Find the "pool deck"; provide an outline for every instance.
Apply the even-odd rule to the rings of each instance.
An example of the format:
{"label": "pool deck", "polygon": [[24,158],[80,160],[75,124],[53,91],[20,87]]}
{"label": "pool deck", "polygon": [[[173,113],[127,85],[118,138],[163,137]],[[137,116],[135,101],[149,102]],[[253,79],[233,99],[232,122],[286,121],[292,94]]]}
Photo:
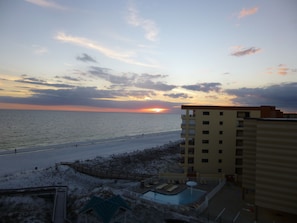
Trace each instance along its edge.
{"label": "pool deck", "polygon": [[[152,191],[157,192],[162,194],[171,195],[177,194],[181,192],[187,188],[189,188],[186,184],[186,182],[171,181],[159,180],[160,181],[156,181],[149,183],[144,183],[141,187],[141,184],[137,189],[136,187],[136,192],[139,193],[143,194],[149,191]],[[193,189],[197,189],[206,191],[207,192],[211,191],[218,183],[217,181],[208,181],[206,182],[198,182],[197,186],[193,187]]]}

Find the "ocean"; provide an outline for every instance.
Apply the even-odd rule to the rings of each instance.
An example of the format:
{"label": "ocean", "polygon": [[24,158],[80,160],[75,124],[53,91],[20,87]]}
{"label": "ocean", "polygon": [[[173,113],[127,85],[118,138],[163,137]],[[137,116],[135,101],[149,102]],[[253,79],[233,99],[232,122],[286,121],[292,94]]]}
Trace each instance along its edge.
{"label": "ocean", "polygon": [[16,110],[0,110],[0,152],[4,150],[9,150],[40,147],[50,147],[71,144],[75,145],[99,142],[105,140],[114,140],[118,138],[128,137],[146,134],[174,131],[180,130],[181,119],[179,114],[153,114],[131,113],[106,113],[84,112],[54,111],[38,111]]}

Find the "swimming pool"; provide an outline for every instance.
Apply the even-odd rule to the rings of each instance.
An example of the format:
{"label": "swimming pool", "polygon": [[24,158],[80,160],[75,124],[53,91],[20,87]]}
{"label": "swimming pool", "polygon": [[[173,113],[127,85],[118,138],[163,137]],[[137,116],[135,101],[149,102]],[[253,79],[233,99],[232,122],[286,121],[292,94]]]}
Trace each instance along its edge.
{"label": "swimming pool", "polygon": [[197,189],[193,189],[191,193],[191,189],[188,188],[183,191],[177,194],[173,195],[168,195],[155,192],[151,191],[149,191],[143,194],[141,197],[145,199],[164,204],[183,205],[185,205],[196,202],[202,198],[202,196],[206,194],[206,191],[201,190]]}

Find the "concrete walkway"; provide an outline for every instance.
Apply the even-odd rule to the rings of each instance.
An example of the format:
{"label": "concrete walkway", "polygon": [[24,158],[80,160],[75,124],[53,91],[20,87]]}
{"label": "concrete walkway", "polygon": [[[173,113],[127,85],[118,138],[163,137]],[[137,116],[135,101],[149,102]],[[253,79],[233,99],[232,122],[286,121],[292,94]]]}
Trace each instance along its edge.
{"label": "concrete walkway", "polygon": [[53,223],[65,223],[66,215],[67,189],[66,187],[60,187],[56,189],[55,202],[53,212]]}

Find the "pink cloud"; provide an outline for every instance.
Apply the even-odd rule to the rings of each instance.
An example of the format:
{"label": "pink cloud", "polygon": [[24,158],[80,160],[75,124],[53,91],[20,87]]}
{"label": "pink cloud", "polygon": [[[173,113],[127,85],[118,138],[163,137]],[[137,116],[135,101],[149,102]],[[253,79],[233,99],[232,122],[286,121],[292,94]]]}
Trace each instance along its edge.
{"label": "pink cloud", "polygon": [[236,57],[242,56],[255,54],[261,51],[261,49],[260,48],[252,47],[248,48],[244,48],[240,46],[236,46],[238,47],[233,47],[233,52],[230,54],[233,56],[238,56]]}
{"label": "pink cloud", "polygon": [[257,7],[252,7],[254,8],[246,9],[242,9],[238,15],[239,20],[240,19],[246,16],[249,16],[254,14],[257,13],[257,12],[259,8]]}
{"label": "pink cloud", "polygon": [[290,73],[291,72],[289,71],[294,72],[294,69],[290,69],[287,65],[283,64],[279,64],[278,66],[273,68],[271,67],[267,68],[267,72],[265,73],[270,74],[277,74],[283,76],[284,76]]}
{"label": "pink cloud", "polygon": [[288,72],[289,68],[285,65],[283,64],[279,64],[278,68],[277,69],[277,74],[282,75],[283,75],[283,76],[288,74]]}

